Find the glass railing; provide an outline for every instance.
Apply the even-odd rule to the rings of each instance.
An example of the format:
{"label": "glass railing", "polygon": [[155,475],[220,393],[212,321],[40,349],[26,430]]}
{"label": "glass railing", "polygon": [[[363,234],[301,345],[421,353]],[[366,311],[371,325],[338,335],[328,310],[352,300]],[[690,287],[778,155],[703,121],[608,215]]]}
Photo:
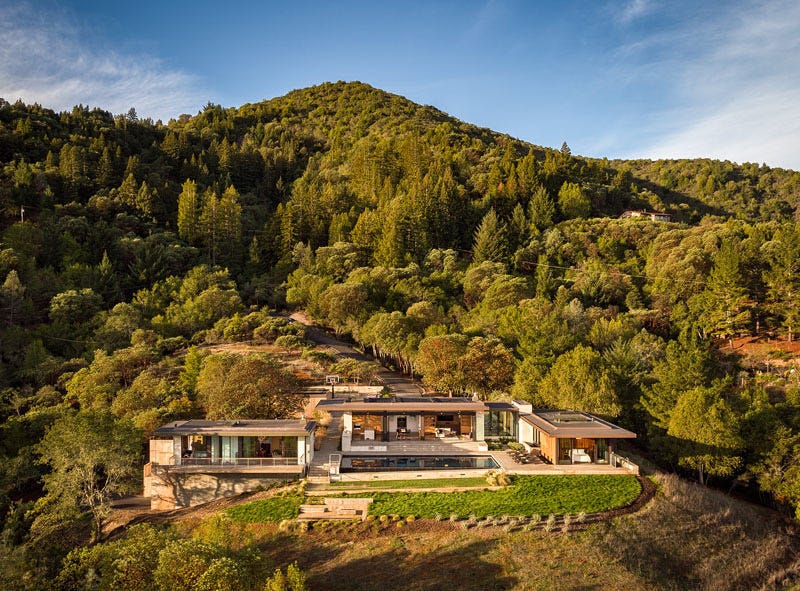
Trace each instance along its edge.
{"label": "glass railing", "polygon": [[233,458],[227,457],[184,457],[178,460],[178,458],[171,458],[168,465],[175,466],[179,465],[184,466],[238,466],[244,467],[275,466],[283,466],[298,465],[298,457],[237,457]]}

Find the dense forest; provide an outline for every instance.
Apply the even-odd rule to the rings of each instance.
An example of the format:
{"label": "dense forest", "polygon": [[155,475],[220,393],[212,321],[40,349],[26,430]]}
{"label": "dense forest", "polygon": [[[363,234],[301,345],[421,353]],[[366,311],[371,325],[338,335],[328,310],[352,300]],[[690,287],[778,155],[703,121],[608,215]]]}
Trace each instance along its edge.
{"label": "dense forest", "polygon": [[[62,561],[71,548],[97,536],[109,495],[136,489],[145,435],[164,421],[194,417],[235,418],[239,412],[270,419],[297,409],[297,378],[276,358],[207,353],[206,344],[250,340],[303,347],[303,330],[276,313],[294,308],[358,343],[388,365],[420,377],[438,391],[531,400],[535,405],[593,411],[639,433],[640,451],[668,470],[755,496],[766,504],[800,517],[800,371],[793,349],[800,318],[800,172],[711,160],[613,161],[574,156],[565,142],[560,149],[544,148],[456,120],[445,113],[359,83],[328,83],[236,109],[209,104],[195,116],[184,115],[165,123],[78,106],[60,114],[36,105],[0,101],[0,520],[5,587],[35,588],[60,573],[61,588],[71,588]],[[625,209],[668,212],[672,222],[618,217]],[[747,354],[742,337],[756,337],[774,348],[762,358]]]}

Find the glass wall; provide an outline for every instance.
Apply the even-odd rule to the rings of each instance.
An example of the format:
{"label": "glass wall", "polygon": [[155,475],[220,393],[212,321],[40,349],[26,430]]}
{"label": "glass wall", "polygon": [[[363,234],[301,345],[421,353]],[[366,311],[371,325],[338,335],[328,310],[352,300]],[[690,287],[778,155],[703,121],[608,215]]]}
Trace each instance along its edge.
{"label": "glass wall", "polygon": [[502,410],[500,411],[492,411],[484,412],[484,438],[498,438],[500,437],[517,439],[517,425],[516,416],[513,411]]}

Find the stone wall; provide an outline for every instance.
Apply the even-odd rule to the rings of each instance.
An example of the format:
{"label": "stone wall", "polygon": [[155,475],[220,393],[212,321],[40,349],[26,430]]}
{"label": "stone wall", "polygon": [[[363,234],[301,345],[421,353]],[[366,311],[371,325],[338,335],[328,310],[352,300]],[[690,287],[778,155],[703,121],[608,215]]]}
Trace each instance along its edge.
{"label": "stone wall", "polygon": [[166,510],[197,505],[221,498],[254,491],[261,487],[265,487],[278,482],[297,479],[300,474],[234,474],[184,473],[167,470],[162,466],[154,466],[150,475],[145,477],[145,494],[151,498],[151,510]]}

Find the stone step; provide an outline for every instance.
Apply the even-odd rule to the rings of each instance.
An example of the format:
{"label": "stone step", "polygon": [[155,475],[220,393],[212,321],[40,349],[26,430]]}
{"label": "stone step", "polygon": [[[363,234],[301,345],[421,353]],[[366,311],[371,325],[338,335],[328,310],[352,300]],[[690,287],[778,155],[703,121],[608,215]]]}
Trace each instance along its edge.
{"label": "stone step", "polygon": [[336,514],[328,512],[323,512],[317,513],[300,514],[297,518],[298,521],[322,521],[345,520],[352,521],[361,519],[359,516]]}

